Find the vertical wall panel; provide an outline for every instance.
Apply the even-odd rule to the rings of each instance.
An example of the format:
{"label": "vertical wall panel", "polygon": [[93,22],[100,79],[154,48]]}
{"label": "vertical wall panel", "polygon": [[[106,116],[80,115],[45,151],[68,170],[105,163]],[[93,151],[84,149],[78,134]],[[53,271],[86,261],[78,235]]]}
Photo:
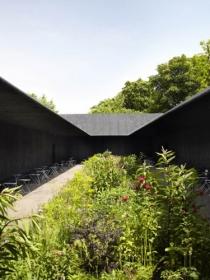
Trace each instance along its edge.
{"label": "vertical wall panel", "polygon": [[56,156],[55,160],[58,161],[70,157],[70,151],[69,147],[70,143],[70,138],[62,136],[55,136],[51,134],[46,132],[9,124],[10,123],[6,123],[0,122],[1,129],[0,136],[0,181],[16,173],[21,173],[31,169],[39,166],[51,164],[53,160],[52,149],[53,145],[55,145],[56,151]]}

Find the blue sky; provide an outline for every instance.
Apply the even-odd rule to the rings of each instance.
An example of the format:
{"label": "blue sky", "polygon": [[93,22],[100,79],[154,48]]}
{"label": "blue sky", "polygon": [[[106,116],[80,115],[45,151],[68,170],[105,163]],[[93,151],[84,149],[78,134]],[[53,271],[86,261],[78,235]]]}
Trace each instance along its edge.
{"label": "blue sky", "polygon": [[34,92],[40,95],[44,94],[54,100],[60,113],[88,113],[89,108],[105,98],[111,97],[120,91],[126,81],[146,77],[155,73],[156,66],[172,57],[183,53],[190,55],[201,51],[199,41],[210,39],[210,0],[144,0],[32,0],[0,0],[0,75],[21,89],[26,92]]}

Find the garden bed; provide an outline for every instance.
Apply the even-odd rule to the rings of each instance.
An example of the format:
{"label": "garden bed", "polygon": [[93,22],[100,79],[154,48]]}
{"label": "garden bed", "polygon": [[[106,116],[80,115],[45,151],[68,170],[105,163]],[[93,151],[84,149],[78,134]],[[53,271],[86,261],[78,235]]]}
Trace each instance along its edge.
{"label": "garden bed", "polygon": [[[79,279],[137,279],[209,279],[210,271],[209,263],[210,259],[210,230],[208,221],[198,214],[200,206],[195,203],[198,193],[194,191],[198,183],[196,171],[172,164],[175,155],[168,151],[163,150],[156,165],[152,166],[139,157],[133,155],[125,157],[114,156],[108,152],[96,155],[85,162],[82,171],[78,172],[75,176],[57,196],[43,208],[43,213],[41,217],[34,217],[25,230],[17,225],[12,227],[5,226],[1,236],[0,271],[5,279],[21,279],[25,280],[40,279]],[[4,245],[6,239],[9,245],[10,239],[6,237],[11,236],[12,247]],[[1,227],[9,221],[2,218]],[[15,239],[11,234],[15,228]],[[8,194],[1,195],[1,200]],[[20,246],[18,237],[22,242]],[[7,206],[10,202],[9,198]]]}

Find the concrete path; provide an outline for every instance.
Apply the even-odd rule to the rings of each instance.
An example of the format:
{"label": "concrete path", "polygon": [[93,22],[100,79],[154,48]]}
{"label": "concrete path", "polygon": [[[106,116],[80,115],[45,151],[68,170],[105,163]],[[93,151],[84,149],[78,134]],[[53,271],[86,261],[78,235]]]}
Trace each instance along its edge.
{"label": "concrete path", "polygon": [[28,217],[32,215],[33,213],[37,213],[42,205],[49,201],[50,200],[64,187],[67,182],[73,178],[74,174],[82,168],[82,165],[77,165],[70,169],[46,183],[42,185],[33,191],[23,197],[19,200],[15,202],[14,207],[15,208],[8,210],[8,215],[12,218],[19,218]]}

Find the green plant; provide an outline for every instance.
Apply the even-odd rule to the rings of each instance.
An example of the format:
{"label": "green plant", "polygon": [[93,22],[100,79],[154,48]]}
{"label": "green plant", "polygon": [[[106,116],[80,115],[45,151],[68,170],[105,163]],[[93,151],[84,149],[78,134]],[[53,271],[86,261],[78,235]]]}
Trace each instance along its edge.
{"label": "green plant", "polygon": [[93,180],[92,185],[96,192],[100,192],[105,190],[111,188],[119,186],[124,179],[125,177],[125,171],[121,168],[119,168],[118,163],[119,159],[115,157],[109,152],[105,152],[104,154],[99,154],[95,155],[91,158],[85,162],[84,169],[84,170],[89,176],[93,178]]}
{"label": "green plant", "polygon": [[[199,249],[198,243],[203,248],[205,243],[209,249],[209,234],[202,235],[210,230],[206,222],[202,220],[201,216],[198,214],[199,206],[196,206],[195,199],[195,187],[197,184],[197,175],[194,169],[189,169],[182,165],[179,166],[172,163],[175,157],[173,152],[162,149],[156,167],[150,166],[145,163],[140,166],[134,188],[138,194],[140,201],[140,213],[141,221],[145,220],[144,224],[142,222],[138,225],[151,225],[145,228],[141,226],[141,233],[146,232],[146,238],[139,243],[144,247],[141,255],[144,256],[143,264],[147,264],[144,257],[151,254],[148,250],[149,242],[154,248],[152,262],[157,264],[152,278],[159,279],[161,272],[167,270],[177,271],[181,267],[190,268],[194,266],[200,270],[203,276],[208,275],[209,269],[200,263],[205,259],[204,255],[209,256],[204,248],[203,253]],[[147,249],[144,254],[145,246]],[[148,236],[148,228],[150,233]]]}
{"label": "green plant", "polygon": [[43,238],[47,240],[47,236],[51,236],[50,241],[55,243],[60,242],[62,243],[69,238],[69,228],[73,229],[83,224],[88,218],[91,214],[93,205],[93,199],[92,178],[83,172],[78,172],[74,177],[58,195],[50,202],[44,207],[43,212],[44,217],[43,226],[43,234],[45,231],[46,237]]}
{"label": "green plant", "polygon": [[[93,279],[139,280],[180,279],[208,279],[210,272],[208,264],[210,260],[210,224],[200,216],[199,211],[200,206],[196,202],[195,186],[197,185],[197,175],[194,169],[190,169],[173,163],[175,156],[173,152],[162,149],[157,163],[154,167],[144,157],[140,160],[135,156],[122,157],[114,156],[109,152],[96,155],[86,161],[84,165],[84,169],[75,176],[58,195],[43,208],[43,216],[30,222],[24,228],[13,222],[7,226],[6,232],[10,233],[12,228],[11,241],[16,240],[12,234],[20,229],[26,234],[27,242],[23,242],[24,249],[14,258],[11,251],[8,256],[13,258],[9,260],[5,259],[0,262],[7,271],[6,280],[29,280],[68,279],[72,280]],[[15,198],[7,196],[6,200],[2,198],[0,206],[4,217],[6,209]],[[33,221],[37,224],[36,231],[33,227]],[[1,222],[1,227],[5,222],[4,218]],[[33,245],[36,249],[32,250]]]}
{"label": "green plant", "polygon": [[136,201],[136,195],[129,185],[129,181],[125,181],[122,185],[116,188],[108,189],[104,191],[97,196],[95,201],[94,208],[96,213],[102,213],[112,222],[112,226],[108,229],[111,234],[113,227],[120,230],[120,234],[119,239],[117,245],[115,249],[115,257],[117,260],[116,264],[118,268],[122,269],[125,263],[133,261],[137,261],[138,257],[136,254],[136,249],[135,245],[136,235],[136,210],[137,206]]}
{"label": "green plant", "polygon": [[109,273],[103,273],[100,278],[102,280],[125,280],[129,279],[126,275],[124,271],[115,269],[116,270],[113,270]]}
{"label": "green plant", "polygon": [[119,167],[125,170],[127,175],[133,177],[134,177],[136,172],[138,168],[139,162],[139,158],[135,155],[130,155],[128,156],[121,156],[119,162]]}
{"label": "green plant", "polygon": [[152,276],[154,268],[153,266],[137,266],[136,276],[135,280],[151,280],[152,278]]}
{"label": "green plant", "polygon": [[189,268],[183,267],[175,271],[170,270],[166,270],[161,273],[161,279],[172,280],[197,280],[199,279],[199,275],[198,270],[192,267]]}
{"label": "green plant", "polygon": [[119,224],[115,221],[113,221],[107,217],[99,214],[92,218],[91,221],[79,228],[76,228],[72,235],[71,240],[68,242],[77,250],[79,255],[82,260],[82,268],[89,273],[92,273],[97,275],[104,271],[110,271],[118,266],[118,261],[116,251],[119,240],[121,234],[121,230]]}
{"label": "green plant", "polygon": [[10,189],[5,188],[0,194],[0,278],[5,277],[11,273],[15,270],[15,262],[20,258],[26,258],[29,252],[37,251],[33,244],[31,240],[29,232],[24,226],[25,225],[18,223],[21,221],[18,219],[11,219],[7,214],[8,209],[12,207],[12,205],[18,198],[20,196],[18,192],[18,188]]}

